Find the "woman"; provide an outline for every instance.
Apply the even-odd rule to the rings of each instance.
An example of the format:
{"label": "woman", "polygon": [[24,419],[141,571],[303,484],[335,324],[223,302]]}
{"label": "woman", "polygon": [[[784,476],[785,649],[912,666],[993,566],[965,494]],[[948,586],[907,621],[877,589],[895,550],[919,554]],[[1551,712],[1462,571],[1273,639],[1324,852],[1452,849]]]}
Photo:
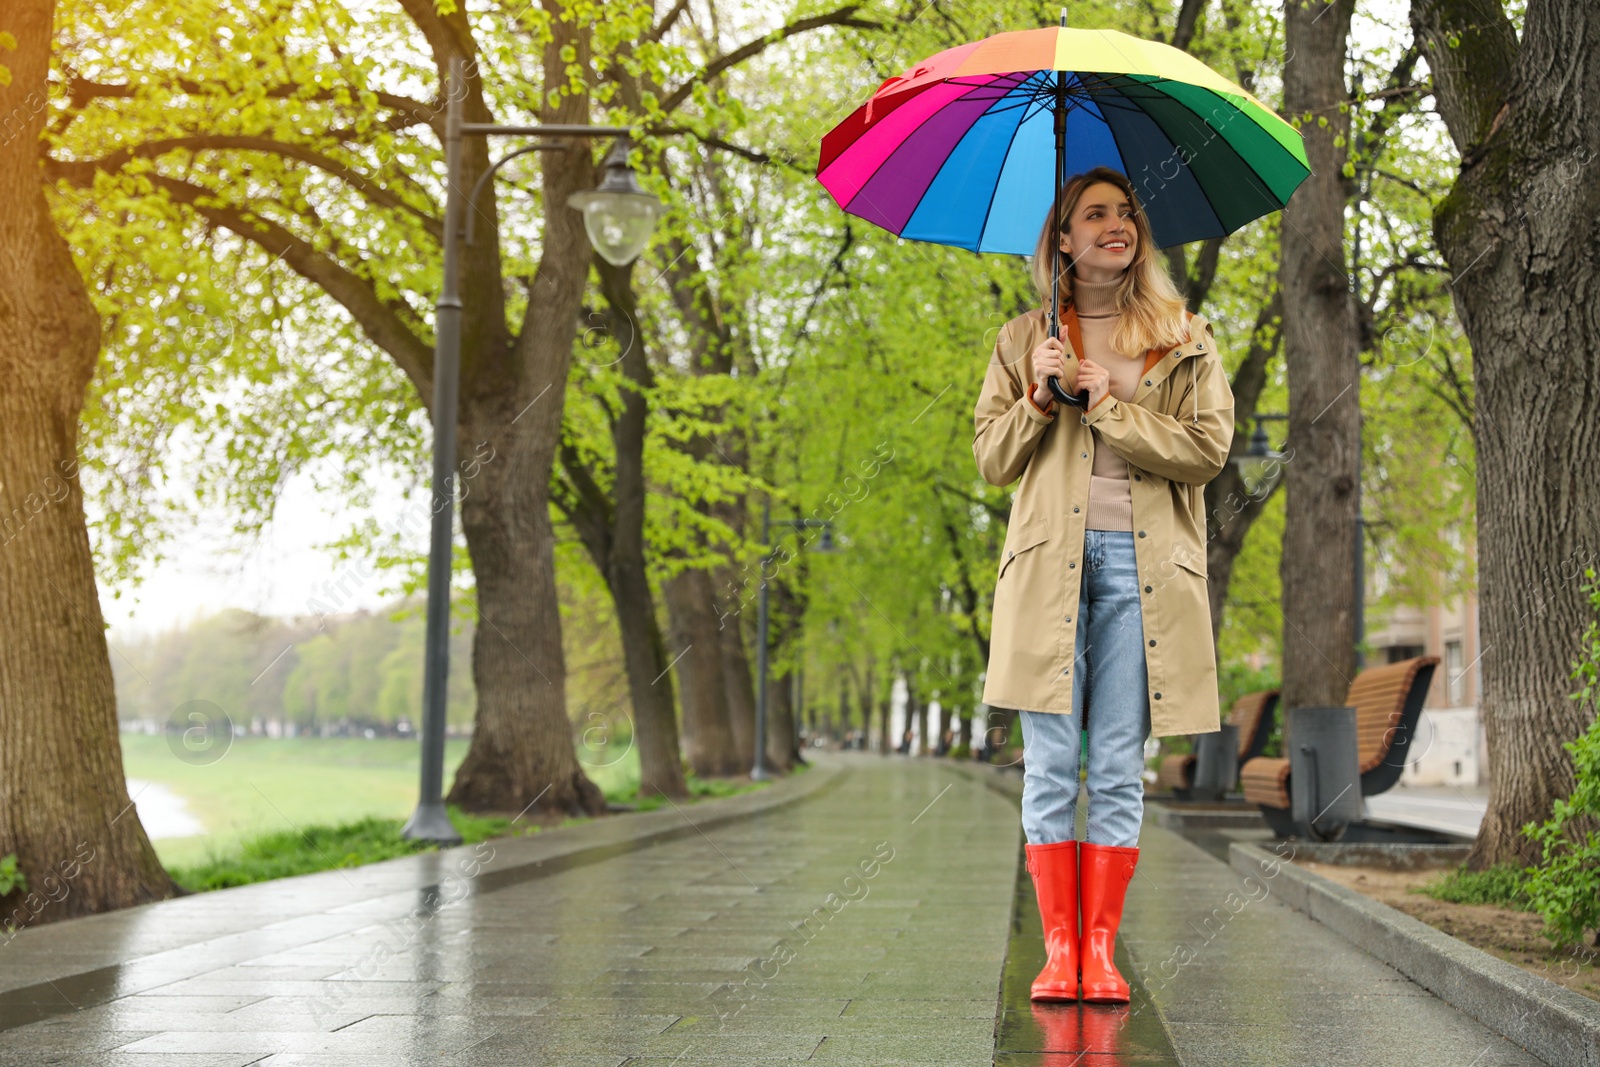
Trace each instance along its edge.
{"label": "woman", "polygon": [[[997,339],[975,412],[974,456],[985,480],[999,486],[1018,481],[993,599],[991,650],[983,698],[991,706],[1020,709],[1025,765],[1022,821],[1048,949],[1048,962],[1031,987],[1034,1000],[1075,1000],[1096,1002],[1126,1003],[1130,992],[1112,957],[1126,888],[1137,864],[1146,737],[1216,731],[1220,725],[1205,553],[1204,485],[1223,469],[1233,438],[1233,396],[1207,320],[1187,313],[1157,254],[1146,219],[1127,177],[1106,167],[1069,178],[1061,191],[1059,219],[1046,218],[1031,266],[1044,306],[1008,321]],[[1051,240],[1061,247],[1062,340],[1048,337],[1047,309],[1051,293]],[[1087,827],[1081,847],[1075,836],[1081,730],[1087,729]],[[1057,404],[1045,383],[1053,375],[1070,394],[1088,390],[1087,409]]]}

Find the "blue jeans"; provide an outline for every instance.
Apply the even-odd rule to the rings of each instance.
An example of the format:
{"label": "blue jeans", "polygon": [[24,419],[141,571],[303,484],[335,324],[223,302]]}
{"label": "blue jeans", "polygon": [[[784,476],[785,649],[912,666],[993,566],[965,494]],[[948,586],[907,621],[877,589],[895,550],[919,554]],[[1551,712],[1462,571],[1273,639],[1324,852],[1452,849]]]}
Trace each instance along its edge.
{"label": "blue jeans", "polygon": [[1028,844],[1047,844],[1075,839],[1081,732],[1084,728],[1085,694],[1088,702],[1087,786],[1089,802],[1085,840],[1096,844],[1136,847],[1144,808],[1144,744],[1151,728],[1141,611],[1133,532],[1088,529],[1082,556],[1071,713],[1020,711],[1024,750],[1023,826]]}

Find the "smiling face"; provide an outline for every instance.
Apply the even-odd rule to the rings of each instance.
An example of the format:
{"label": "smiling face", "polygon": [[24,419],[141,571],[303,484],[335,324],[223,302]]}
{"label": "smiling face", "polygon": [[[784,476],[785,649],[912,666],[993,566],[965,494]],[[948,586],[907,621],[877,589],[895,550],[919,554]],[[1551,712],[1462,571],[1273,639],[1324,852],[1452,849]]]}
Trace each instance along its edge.
{"label": "smiling face", "polygon": [[1138,238],[1137,228],[1132,217],[1133,207],[1125,193],[1117,186],[1108,182],[1097,182],[1085,188],[1072,210],[1062,247],[1063,253],[1073,257],[1073,273],[1088,281],[1110,281],[1121,275],[1134,261]]}

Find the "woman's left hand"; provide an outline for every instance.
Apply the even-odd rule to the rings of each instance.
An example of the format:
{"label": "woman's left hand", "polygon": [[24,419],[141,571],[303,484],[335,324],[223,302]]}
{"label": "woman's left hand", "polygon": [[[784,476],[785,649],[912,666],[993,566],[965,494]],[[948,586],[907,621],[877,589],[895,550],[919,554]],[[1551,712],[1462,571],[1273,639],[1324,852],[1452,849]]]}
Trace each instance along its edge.
{"label": "woman's left hand", "polygon": [[1109,388],[1109,370],[1086,358],[1080,361],[1076,379],[1077,389],[1088,389],[1088,406],[1092,407],[1107,395]]}

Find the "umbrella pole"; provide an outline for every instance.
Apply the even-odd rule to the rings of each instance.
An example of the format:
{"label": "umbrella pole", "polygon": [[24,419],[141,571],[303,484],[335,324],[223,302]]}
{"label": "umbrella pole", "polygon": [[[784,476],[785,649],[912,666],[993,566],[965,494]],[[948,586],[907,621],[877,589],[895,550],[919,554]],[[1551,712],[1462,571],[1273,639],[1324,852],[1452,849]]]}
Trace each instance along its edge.
{"label": "umbrella pole", "polygon": [[[1062,268],[1061,261],[1059,224],[1060,192],[1064,181],[1066,106],[1064,72],[1056,71],[1054,118],[1055,152],[1054,181],[1051,219],[1052,241],[1052,284],[1049,320],[1051,338],[1059,338],[1059,287]],[[1056,375],[1047,378],[1047,387],[1060,402],[1083,408],[1087,407],[1087,392],[1074,396],[1066,391]],[[1063,27],[1067,21],[1064,8],[1061,17]]]}

